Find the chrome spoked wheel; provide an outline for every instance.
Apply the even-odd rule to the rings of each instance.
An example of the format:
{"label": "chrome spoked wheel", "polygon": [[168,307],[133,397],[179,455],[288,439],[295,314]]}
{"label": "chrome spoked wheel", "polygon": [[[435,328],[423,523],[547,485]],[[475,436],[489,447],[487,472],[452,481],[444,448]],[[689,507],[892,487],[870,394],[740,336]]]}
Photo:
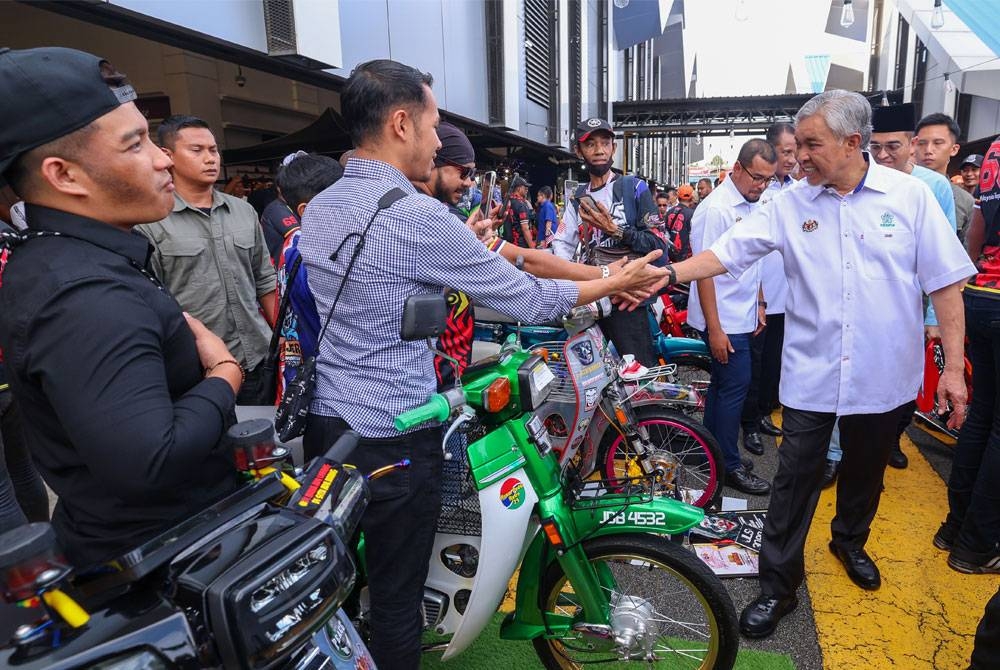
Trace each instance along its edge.
{"label": "chrome spoked wheel", "polygon": [[[543,581],[541,592],[547,621],[564,623],[562,632],[534,640],[537,653],[547,668],[565,670],[594,663],[609,664],[628,662],[647,668],[683,670],[732,669],[738,648],[738,638],[735,609],[719,579],[691,553],[662,537],[643,535],[618,535],[593,540],[585,544],[586,555],[596,570],[609,604],[611,626],[603,628],[581,620],[583,615],[577,595],[558,565],[553,564]],[[566,631],[566,620],[572,620],[575,624]]]}

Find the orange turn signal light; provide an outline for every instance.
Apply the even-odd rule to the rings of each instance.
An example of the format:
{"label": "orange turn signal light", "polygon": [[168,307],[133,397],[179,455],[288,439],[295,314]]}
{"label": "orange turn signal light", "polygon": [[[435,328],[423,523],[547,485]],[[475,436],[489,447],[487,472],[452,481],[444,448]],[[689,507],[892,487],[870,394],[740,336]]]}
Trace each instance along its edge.
{"label": "orange turn signal light", "polygon": [[553,547],[559,548],[565,545],[558,528],[553,519],[549,518],[542,521],[541,525],[547,539]]}
{"label": "orange turn signal light", "polygon": [[487,412],[494,413],[499,412],[510,404],[511,390],[510,380],[506,377],[499,377],[491,383],[487,387],[482,393],[482,403]]}

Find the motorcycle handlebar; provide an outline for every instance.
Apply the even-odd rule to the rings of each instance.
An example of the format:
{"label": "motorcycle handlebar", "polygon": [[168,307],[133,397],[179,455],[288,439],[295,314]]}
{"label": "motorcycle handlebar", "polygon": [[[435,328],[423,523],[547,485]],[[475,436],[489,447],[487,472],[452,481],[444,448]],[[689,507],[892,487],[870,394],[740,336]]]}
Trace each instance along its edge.
{"label": "motorcycle handlebar", "polygon": [[405,412],[397,416],[394,421],[394,425],[397,430],[402,432],[432,421],[441,422],[445,421],[451,413],[451,404],[444,394],[433,394],[427,403]]}
{"label": "motorcycle handlebar", "polygon": [[327,451],[324,457],[337,463],[345,463],[359,443],[360,435],[356,432],[352,430],[348,430],[341,435]]}

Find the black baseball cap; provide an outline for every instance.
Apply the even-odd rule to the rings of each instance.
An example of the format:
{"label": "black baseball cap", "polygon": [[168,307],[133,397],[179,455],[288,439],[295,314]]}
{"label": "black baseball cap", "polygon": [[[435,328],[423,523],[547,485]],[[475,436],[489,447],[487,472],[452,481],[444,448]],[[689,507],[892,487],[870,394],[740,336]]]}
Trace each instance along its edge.
{"label": "black baseball cap", "polygon": [[531,184],[521,176],[517,176],[512,182],[510,188],[512,189],[517,188],[521,186],[526,186],[530,188]]}
{"label": "black baseball cap", "polygon": [[591,133],[598,131],[604,131],[614,136],[614,130],[611,124],[605,119],[595,117],[581,121],[578,125],[576,131],[576,139],[577,143],[581,143],[587,140]]}
{"label": "black baseball cap", "polygon": [[979,154],[971,154],[966,156],[962,162],[960,167],[970,164],[978,168],[981,168],[984,160],[984,156]]}
{"label": "black baseball cap", "polygon": [[0,173],[4,172],[13,160],[25,152],[71,133],[137,97],[133,86],[126,84],[111,88],[101,77],[101,67],[105,59],[77,50],[57,46],[22,50],[0,49],[0,128]]}

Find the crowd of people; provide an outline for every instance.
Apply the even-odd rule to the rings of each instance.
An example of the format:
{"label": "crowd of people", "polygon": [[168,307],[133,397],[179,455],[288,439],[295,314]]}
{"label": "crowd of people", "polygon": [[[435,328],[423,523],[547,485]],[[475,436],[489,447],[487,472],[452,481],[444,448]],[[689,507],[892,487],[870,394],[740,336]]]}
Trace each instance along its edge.
{"label": "crowd of people", "polygon": [[[521,176],[509,182],[507,197],[478,191],[476,150],[460,128],[440,120],[430,75],[391,60],[359,64],[341,91],[341,108],[354,148],[340,160],[299,151],[278,167],[271,202],[248,203],[235,184],[216,189],[222,169],[217,141],[207,123],[193,116],[170,116],[152,138],[126,78],[104,59],[65,48],[0,52],[0,94],[10,102],[0,124],[0,171],[6,184],[0,217],[10,226],[0,260],[0,412],[7,473],[0,472],[0,530],[49,517],[44,481],[59,499],[51,520],[68,556],[81,570],[112,559],[240,485],[232,461],[218,446],[238,404],[271,404],[309,356],[316,356],[316,386],[304,433],[304,457],[317,456],[348,429],[363,437],[353,460],[365,472],[409,458],[407,474],[372,481],[372,501],[361,523],[366,536],[373,654],[380,668],[419,666],[422,594],[440,501],[442,428],[436,425],[400,434],[392,420],[446,386],[471,362],[475,306],[482,305],[529,323],[547,321],[607,295],[619,304],[599,325],[618,351],[644,366],[658,365],[645,307],[672,284],[690,283],[689,324],[701,332],[713,359],[704,422],[721,444],[728,486],[750,495],[770,496],[760,564],[760,595],[741,612],[740,629],[746,637],[767,637],[797,604],[796,591],[805,578],[804,544],[822,488],[838,483],[830,549],[859,588],[879,589],[881,573],[864,548],[879,504],[885,467],[907,465],[899,444],[921,381],[925,338],[939,338],[946,354],[937,402],[961,431],[948,490],[949,511],[932,543],[948,553],[947,565],[963,573],[1000,573],[998,373],[1000,369],[1000,195],[996,154],[966,156],[956,184],[946,176],[950,158],[960,151],[955,120],[937,113],[916,121],[912,106],[872,108],[860,94],[830,90],[805,103],[792,123],[775,123],[764,138],[746,141],[726,178],[662,188],[614,170],[615,130],[606,119],[581,119],[573,141],[588,178],[558,207],[552,186],[534,186]],[[401,315],[407,298],[431,291],[445,292],[450,311],[438,358],[422,343],[401,340]],[[973,659],[974,668],[996,667],[1000,655],[1000,592],[988,605]],[[754,473],[752,456],[764,453],[763,434],[783,437],[772,482]],[[972,360],[974,393],[968,412],[963,356]],[[48,106],[51,99],[73,99],[69,110]],[[780,429],[770,418],[781,407]]]}

